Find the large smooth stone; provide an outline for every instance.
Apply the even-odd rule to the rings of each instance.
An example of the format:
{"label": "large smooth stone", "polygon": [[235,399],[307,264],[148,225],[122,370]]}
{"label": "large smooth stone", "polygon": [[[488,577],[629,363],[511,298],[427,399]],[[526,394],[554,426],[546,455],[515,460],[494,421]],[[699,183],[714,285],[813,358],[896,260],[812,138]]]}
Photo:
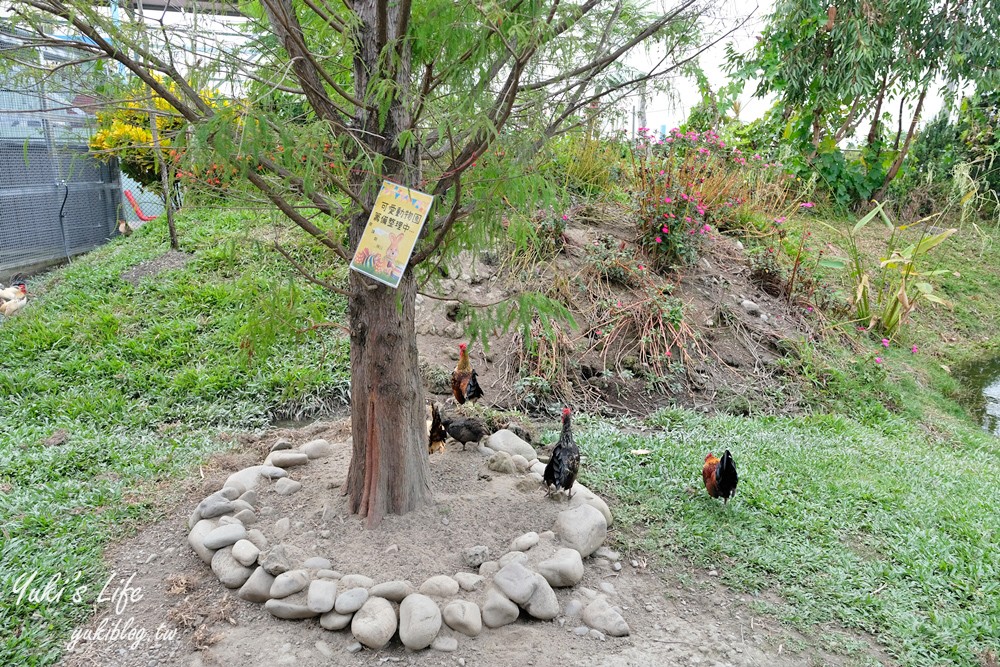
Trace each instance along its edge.
{"label": "large smooth stone", "polygon": [[535,581],[536,585],[534,591],[529,599],[523,606],[529,615],[540,620],[550,620],[556,617],[560,611],[559,603],[554,591],[545,579],[539,574],[535,574]]}
{"label": "large smooth stone", "polygon": [[406,597],[400,605],[399,628],[400,641],[410,650],[420,650],[430,646],[440,630],[442,621],[442,615],[436,603],[430,597],[416,592]]}
{"label": "large smooth stone", "polygon": [[446,575],[437,575],[426,580],[419,588],[419,592],[425,595],[439,597],[450,597],[456,595],[460,588],[459,583],[454,579]]}
{"label": "large smooth stone", "polygon": [[565,587],[577,585],[584,577],[584,567],[579,550],[568,548],[559,548],[552,557],[538,563],[537,568],[538,573],[543,576],[552,587]]}
{"label": "large smooth stone", "polygon": [[202,561],[210,565],[215,552],[204,545],[204,538],[219,526],[217,520],[203,519],[198,521],[188,535],[188,540],[189,544]]}
{"label": "large smooth stone", "polygon": [[306,571],[302,570],[293,570],[278,574],[272,586],[270,592],[270,598],[280,599],[301,591],[309,585],[309,577]]}
{"label": "large smooth stone", "polygon": [[415,592],[413,585],[409,581],[403,580],[395,580],[397,581],[384,582],[371,587],[368,593],[374,597],[381,597],[397,603],[401,602],[409,595]]}
{"label": "large smooth stone", "polygon": [[602,595],[597,598],[584,608],[582,617],[585,623],[590,627],[611,636],[626,636],[630,634],[630,629],[627,623],[621,615],[611,607],[606,598]]}
{"label": "large smooth stone", "polygon": [[264,607],[268,611],[275,617],[288,620],[302,619],[316,617],[318,613],[310,609],[307,605],[278,599],[270,599],[265,602]]}
{"label": "large smooth stone", "polygon": [[213,572],[218,578],[221,583],[228,588],[240,588],[245,584],[252,574],[254,570],[240,564],[232,555],[232,547],[226,547],[215,552],[212,559],[211,565]]}
{"label": "large smooth stone", "polygon": [[523,457],[528,461],[536,458],[537,454],[532,446],[507,429],[501,429],[490,436],[487,442],[487,446],[497,452],[505,452],[511,455],[519,455]]}
{"label": "large smooth stone", "polygon": [[575,483],[572,490],[573,494],[569,502],[569,508],[575,507],[581,504],[587,504],[599,510],[604,516],[608,527],[612,527],[613,519],[610,509],[607,504],[602,498],[580,483]]}
{"label": "large smooth stone", "polygon": [[396,632],[397,626],[397,620],[396,613],[391,603],[383,598],[372,597],[368,599],[361,608],[354,615],[351,625],[351,630],[356,639],[367,648],[378,650],[385,646]]}
{"label": "large smooth stone", "polygon": [[307,597],[307,605],[310,609],[319,613],[325,613],[333,610],[337,594],[338,585],[336,581],[324,579],[318,579],[310,582]]}
{"label": "large smooth stone", "polygon": [[341,630],[349,626],[354,614],[340,614],[335,611],[331,611],[323,614],[320,618],[320,625],[325,629],[333,631]]}
{"label": "large smooth stone", "polygon": [[353,588],[339,593],[335,603],[335,610],[339,613],[344,614],[356,612],[363,606],[370,597],[368,591],[363,588]]}
{"label": "large smooth stone", "polygon": [[443,615],[444,622],[451,628],[466,635],[474,637],[481,633],[483,625],[481,611],[477,605],[471,602],[462,600],[456,600],[451,602],[444,608]]}
{"label": "large smooth stone", "polygon": [[296,466],[305,465],[309,460],[307,453],[290,450],[281,450],[270,453],[271,464],[276,467],[281,468],[286,468]]}
{"label": "large smooth stone", "polygon": [[566,547],[576,549],[582,557],[590,556],[602,545],[607,536],[607,523],[604,516],[598,509],[586,504],[582,504],[576,507],[559,512],[553,529]]}
{"label": "large smooth stone", "polygon": [[488,591],[485,604],[482,609],[482,618],[483,622],[487,627],[494,628],[500,627],[515,622],[519,616],[519,610],[518,606],[497,589],[492,588]]}
{"label": "large smooth stone", "polygon": [[240,524],[232,524],[228,525],[221,525],[216,528],[206,535],[203,541],[205,547],[214,550],[233,545],[237,542],[246,538],[247,534],[246,528]]}
{"label": "large smooth stone", "polygon": [[536,574],[517,562],[512,562],[501,569],[493,578],[494,585],[510,600],[518,604],[524,604],[531,598],[537,584],[536,579]]}
{"label": "large smooth stone", "polygon": [[274,576],[269,574],[261,567],[257,567],[253,572],[249,578],[240,589],[237,594],[240,598],[251,602],[262,603],[270,599],[270,590],[275,578]]}

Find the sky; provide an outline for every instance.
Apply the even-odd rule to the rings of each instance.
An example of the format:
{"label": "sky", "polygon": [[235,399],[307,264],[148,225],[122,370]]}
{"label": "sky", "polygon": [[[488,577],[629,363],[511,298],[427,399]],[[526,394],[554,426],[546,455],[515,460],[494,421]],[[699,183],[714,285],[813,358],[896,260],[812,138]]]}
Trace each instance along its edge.
{"label": "sky", "polygon": [[[724,68],[726,43],[732,42],[738,52],[748,51],[755,43],[767,14],[772,11],[773,0],[762,0],[758,2],[745,2],[726,0],[717,10],[707,29],[715,34],[728,31],[749,15],[749,21],[703,53],[698,60],[713,88],[719,88],[729,80]],[[692,107],[700,101],[700,95],[696,83],[691,79],[678,76],[671,79],[674,95],[658,95],[647,101],[647,126],[656,130],[664,126],[668,129],[678,126],[686,119]],[[771,105],[772,101],[752,97],[753,88],[749,86],[739,98],[745,109],[740,117],[747,121],[761,117]],[[662,54],[651,54],[645,59],[648,63]],[[639,59],[632,61],[636,66],[643,67],[643,60]]]}
{"label": "sky", "polygon": [[[749,20],[700,56],[700,63],[713,88],[719,88],[729,80],[724,67],[726,44],[731,42],[738,52],[747,52],[756,43],[768,14],[773,11],[775,0],[718,0],[717,4],[706,18],[705,34],[718,35],[733,28],[749,15]],[[673,128],[683,123],[692,107],[701,100],[695,81],[678,75],[669,79],[673,93],[653,95],[646,103],[646,125],[656,131]],[[773,103],[773,98],[764,99],[753,96],[755,85],[750,81],[739,98],[742,108],[740,117],[745,123],[761,117]],[[214,24],[211,16],[201,15],[202,25],[227,41],[239,41],[232,28],[235,19],[225,18]],[[655,46],[647,50],[640,47],[627,61],[631,65],[646,72],[662,55],[662,45],[658,53]],[[639,100],[637,95],[621,104],[621,117],[614,122],[615,129],[632,130],[632,109],[638,112]],[[923,122],[930,120],[942,106],[941,98],[933,88],[924,104]],[[168,11],[165,15],[155,11],[147,13],[148,18],[156,20],[162,16],[168,24],[185,23],[185,15]],[[676,5],[677,0],[652,0],[653,9],[657,4],[666,12]],[[886,103],[886,108],[893,116],[899,112],[898,100]],[[909,122],[912,112],[906,112],[904,122]],[[861,127],[858,132],[867,133],[867,127]],[[0,6],[0,17],[4,10]],[[635,128],[640,125],[637,118]]]}
{"label": "sky", "polygon": [[[747,52],[754,46],[768,16],[774,9],[774,0],[723,0],[708,29],[713,31],[728,30],[749,15],[749,20],[740,28],[701,55],[700,64],[713,88],[717,89],[728,82],[728,75],[725,70],[725,48],[727,43],[732,43],[737,52]],[[664,128],[668,131],[684,122],[693,106],[699,102],[701,97],[694,80],[677,77],[672,79],[673,95],[659,95],[647,101],[647,126],[657,132]],[[750,81],[738,99],[742,106],[740,119],[747,122],[760,118],[773,105],[774,97],[760,98],[754,96],[755,85]],[[925,101],[921,125],[933,118],[943,106],[943,100],[933,86]],[[648,69],[663,53],[644,53],[628,62],[635,67]],[[899,98],[887,102],[885,108],[895,119],[899,110]],[[631,129],[630,108],[625,108],[626,118],[615,127],[620,129],[623,121],[626,129]],[[666,9],[675,4],[673,0],[658,0]],[[912,110],[904,111],[904,123],[908,123],[912,116]],[[638,98],[625,105],[638,109]],[[860,134],[867,134],[867,125],[858,129]]]}

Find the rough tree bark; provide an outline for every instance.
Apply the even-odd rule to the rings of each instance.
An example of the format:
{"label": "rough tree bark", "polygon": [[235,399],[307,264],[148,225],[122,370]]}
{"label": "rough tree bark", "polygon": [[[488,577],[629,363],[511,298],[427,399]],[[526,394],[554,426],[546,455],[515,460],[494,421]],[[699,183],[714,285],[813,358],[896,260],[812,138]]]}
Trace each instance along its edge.
{"label": "rough tree bark", "polygon": [[[351,271],[348,311],[351,331],[351,389],[353,454],[343,492],[347,495],[351,511],[367,518],[369,526],[377,526],[386,513],[403,514],[429,501],[431,495],[422,382],[419,371],[415,331],[416,281],[411,268],[407,270],[397,290],[385,286]],[[365,143],[372,154],[385,156],[381,176],[357,172],[352,175],[352,185],[371,209],[383,178],[416,187],[420,178],[415,149],[400,150],[397,143],[398,133],[410,125],[406,104],[397,95],[390,103],[384,126],[379,124],[379,114],[369,88],[379,67],[392,67],[391,75],[402,84],[410,76],[410,50],[407,41],[395,41],[398,34],[405,34],[410,4],[368,0],[355,0],[353,8],[360,20],[355,32],[356,52],[354,67],[356,98],[366,101],[366,107],[357,109]],[[363,211],[352,218],[349,234],[351,251],[356,250],[369,216]],[[379,59],[381,50],[395,42],[396,58]],[[410,89],[404,83],[396,91]]]}

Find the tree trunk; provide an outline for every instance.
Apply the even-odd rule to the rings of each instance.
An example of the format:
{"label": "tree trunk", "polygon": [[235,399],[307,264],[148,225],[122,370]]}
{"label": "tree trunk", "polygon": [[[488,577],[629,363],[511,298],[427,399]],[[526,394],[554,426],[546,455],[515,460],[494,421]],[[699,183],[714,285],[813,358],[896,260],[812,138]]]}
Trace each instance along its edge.
{"label": "tree trunk", "polygon": [[147,101],[149,108],[150,129],[155,161],[160,172],[164,206],[167,218],[170,246],[172,250],[179,250],[179,243],[173,213],[173,205],[170,184],[171,180],[169,171],[173,167],[163,155],[160,142],[157,121],[158,116],[151,92],[147,88]]}
{"label": "tree trunk", "polygon": [[910,125],[904,142],[888,172],[881,187],[871,198],[877,201],[882,201],[892,180],[895,178],[908,151],[916,131],[917,124],[920,118],[924,101],[928,90],[928,85],[921,92],[915,110],[913,118]]}
{"label": "tree trunk", "polygon": [[405,514],[430,500],[429,472],[425,413],[414,326],[416,283],[412,271],[407,271],[397,290],[381,285],[371,290],[374,281],[351,271],[349,309],[351,333],[351,394],[353,447],[352,458],[345,487],[351,511],[367,518],[369,527],[376,527],[386,513]]}
{"label": "tree trunk", "polygon": [[898,117],[898,129],[895,138],[893,150],[898,151],[900,146],[900,142],[902,134],[903,118],[903,111],[906,99],[905,96],[900,101],[900,105]]}
{"label": "tree trunk", "polygon": [[[344,488],[351,511],[367,518],[369,527],[377,526],[386,513],[404,514],[431,500],[425,409],[414,326],[416,283],[412,268],[408,267],[397,289],[392,289],[358,273],[351,271],[348,309],[351,332],[351,390],[353,454]],[[406,20],[400,20],[400,6],[408,13],[410,3],[390,3],[385,0],[355,0],[353,7],[359,19],[354,37],[356,47],[354,67],[356,97],[370,103],[357,111],[368,153],[383,156],[381,173],[374,174],[353,170],[350,184],[370,208],[374,203],[382,178],[415,187],[420,183],[416,149],[399,150],[397,135],[409,125],[409,112],[403,96],[410,90],[410,41],[397,39],[399,32],[405,32]],[[383,121],[371,100],[370,85],[382,77],[392,76],[398,84]],[[353,218],[349,232],[351,253],[355,252],[367,222],[368,214],[362,211]],[[396,41],[396,59],[380,58],[380,52]]]}
{"label": "tree trunk", "polygon": [[867,144],[869,147],[874,144],[879,135],[880,121],[881,112],[885,97],[887,87],[888,69],[883,77],[879,92],[875,109],[872,119],[872,123],[867,138]]}

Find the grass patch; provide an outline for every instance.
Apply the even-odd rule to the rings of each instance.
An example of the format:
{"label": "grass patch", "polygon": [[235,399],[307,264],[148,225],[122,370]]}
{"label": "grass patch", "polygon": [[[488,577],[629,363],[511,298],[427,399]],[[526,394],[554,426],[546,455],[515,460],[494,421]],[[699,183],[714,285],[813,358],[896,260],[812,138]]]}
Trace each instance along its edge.
{"label": "grass patch", "polygon": [[[264,243],[274,233],[255,213],[191,211],[178,217],[179,232],[187,263],[129,283],[121,275],[165,254],[166,225],[157,221],[29,284],[34,297],[24,311],[0,324],[0,556],[0,665],[46,665],[57,661],[72,625],[86,620],[106,575],[100,555],[107,542],[153,514],[154,483],[181,473],[225,444],[215,436],[221,430],[261,427],[274,417],[300,416],[346,400],[349,375],[347,342],[334,328],[297,333],[315,322],[344,320],[344,300],[297,279],[287,262]],[[66,589],[56,601],[18,601],[13,587],[34,573],[37,590],[55,577]],[[299,260],[314,265],[325,262],[322,252],[296,236],[284,241]],[[56,445],[45,441],[62,429],[66,441]],[[71,598],[78,585],[88,587],[78,602]]]}
{"label": "grass patch", "polygon": [[[584,423],[577,439],[588,459],[582,481],[620,500],[616,512],[621,539],[668,562],[682,556],[698,567],[719,569],[724,582],[739,591],[778,593],[783,602],[771,610],[783,621],[817,637],[829,621],[874,635],[900,663],[911,667],[951,665],[978,666],[977,656],[987,649],[1000,650],[1000,516],[1000,492],[995,481],[1000,473],[993,438],[968,426],[951,423],[945,447],[923,436],[918,428],[901,419],[888,419],[879,429],[834,415],[787,418],[706,417],[677,410],[658,413],[648,424],[657,428],[656,435],[628,435],[617,425],[605,422]],[[705,453],[732,449],[741,477],[737,499],[726,508],[705,494],[700,473]],[[640,466],[630,449],[651,449]]]}

